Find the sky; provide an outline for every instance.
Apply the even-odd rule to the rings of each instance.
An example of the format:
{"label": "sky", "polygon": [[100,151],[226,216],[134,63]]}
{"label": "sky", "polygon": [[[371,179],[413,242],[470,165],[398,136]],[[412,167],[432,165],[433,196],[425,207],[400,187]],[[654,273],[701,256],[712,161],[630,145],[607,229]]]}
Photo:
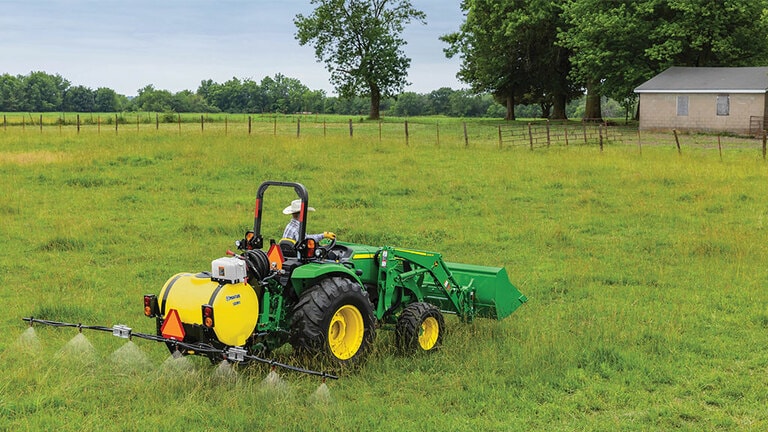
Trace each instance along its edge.
{"label": "sky", "polygon": [[[310,15],[314,8],[308,0],[0,0],[0,74],[26,75],[35,70],[60,75],[74,86],[81,85],[92,88],[107,87],[127,96],[135,96],[139,89],[151,84],[157,89],[175,92],[186,90],[196,91],[201,81],[210,79],[221,84],[234,77],[259,82],[265,77],[278,74],[297,79],[312,90],[324,90],[329,95],[335,94],[324,63],[318,63],[311,45],[301,46],[295,38],[296,29],[293,20],[297,14]],[[405,91],[428,93],[442,87],[457,89],[468,88],[455,77],[460,65],[460,59],[447,59],[442,51],[447,45],[438,39],[442,35],[457,31],[464,19],[458,0],[412,0],[413,6],[427,14],[427,25],[413,22],[406,27],[403,37],[408,44],[402,49],[411,60]]]}

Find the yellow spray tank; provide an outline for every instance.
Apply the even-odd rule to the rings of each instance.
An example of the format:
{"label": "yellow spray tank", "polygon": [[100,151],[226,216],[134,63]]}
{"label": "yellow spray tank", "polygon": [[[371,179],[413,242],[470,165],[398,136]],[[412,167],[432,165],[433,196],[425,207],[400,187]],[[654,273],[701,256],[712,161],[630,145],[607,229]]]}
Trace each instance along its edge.
{"label": "yellow spray tank", "polygon": [[[215,333],[217,341],[230,346],[243,346],[254,331],[258,320],[259,310],[259,300],[253,288],[245,282],[245,265],[242,260],[227,257],[213,260],[211,273],[179,273],[170,278],[163,287],[158,297],[158,305],[162,318],[167,318],[171,308],[178,312],[179,318],[187,332],[200,332],[204,329],[210,329]],[[210,322],[204,324],[204,309],[208,305]]]}

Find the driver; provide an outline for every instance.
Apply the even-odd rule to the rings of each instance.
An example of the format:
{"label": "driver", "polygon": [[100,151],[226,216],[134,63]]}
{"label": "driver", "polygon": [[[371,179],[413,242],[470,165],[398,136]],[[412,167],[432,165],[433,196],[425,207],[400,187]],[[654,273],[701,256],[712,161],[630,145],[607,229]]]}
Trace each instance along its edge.
{"label": "driver", "polygon": [[[283,239],[289,239],[296,243],[299,241],[299,231],[300,227],[299,216],[301,208],[301,199],[297,199],[292,201],[290,205],[283,210],[283,214],[292,215],[291,219],[286,226],[283,235]],[[317,234],[307,234],[305,238],[311,238],[318,242],[323,239],[335,239],[336,235],[332,232],[327,232]],[[315,211],[314,207],[308,207],[307,211]]]}

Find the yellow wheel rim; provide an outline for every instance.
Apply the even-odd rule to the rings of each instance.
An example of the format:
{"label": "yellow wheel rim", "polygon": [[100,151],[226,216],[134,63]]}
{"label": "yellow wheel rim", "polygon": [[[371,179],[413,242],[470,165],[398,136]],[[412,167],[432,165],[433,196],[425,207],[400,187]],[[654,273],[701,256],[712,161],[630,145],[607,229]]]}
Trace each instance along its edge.
{"label": "yellow wheel rim", "polygon": [[337,358],[341,360],[347,360],[356,354],[360,348],[362,344],[364,333],[364,326],[362,314],[355,306],[349,305],[344,305],[336,311],[330,322],[328,332],[328,340],[331,353]]}
{"label": "yellow wheel rim", "polygon": [[418,339],[420,347],[425,350],[429,350],[433,348],[438,340],[439,332],[439,325],[437,321],[434,317],[428,317],[422,322]]}

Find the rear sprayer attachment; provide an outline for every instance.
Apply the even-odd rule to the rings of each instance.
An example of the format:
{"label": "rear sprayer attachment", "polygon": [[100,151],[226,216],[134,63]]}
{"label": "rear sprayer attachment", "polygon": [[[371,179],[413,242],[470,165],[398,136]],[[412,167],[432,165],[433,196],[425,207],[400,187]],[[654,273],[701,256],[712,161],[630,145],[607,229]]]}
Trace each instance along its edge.
{"label": "rear sprayer attachment", "polygon": [[87,325],[62,322],[25,317],[21,319],[29,323],[30,327],[36,324],[46,325],[56,327],[66,327],[77,328],[79,332],[86,330],[109,332],[114,336],[130,340],[134,338],[166,343],[173,353],[184,351],[206,356],[213,360],[217,358],[226,361],[240,363],[251,361],[267,364],[273,368],[279,368],[320,377],[324,379],[338,379],[337,375],[298,367],[250,354],[242,347],[235,346],[224,349],[201,343],[188,343],[172,338],[168,338],[158,335],[135,332],[124,324],[117,324],[111,327]]}

